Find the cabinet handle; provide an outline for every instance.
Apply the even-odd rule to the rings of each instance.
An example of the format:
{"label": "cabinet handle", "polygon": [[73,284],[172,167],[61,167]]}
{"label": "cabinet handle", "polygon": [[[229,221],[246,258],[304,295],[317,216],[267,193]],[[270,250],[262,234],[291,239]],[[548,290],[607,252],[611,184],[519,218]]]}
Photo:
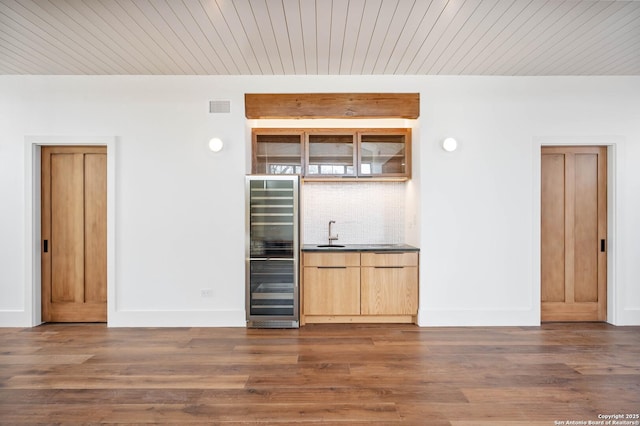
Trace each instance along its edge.
{"label": "cabinet handle", "polygon": [[269,257],[261,258],[252,258],[254,257],[248,259],[251,261],[291,261],[295,259],[293,258],[267,258]]}
{"label": "cabinet handle", "polygon": [[344,266],[319,266],[316,268],[321,269],[345,269],[348,267]]}
{"label": "cabinet handle", "polygon": [[402,269],[405,267],[403,266],[374,266],[375,269]]}

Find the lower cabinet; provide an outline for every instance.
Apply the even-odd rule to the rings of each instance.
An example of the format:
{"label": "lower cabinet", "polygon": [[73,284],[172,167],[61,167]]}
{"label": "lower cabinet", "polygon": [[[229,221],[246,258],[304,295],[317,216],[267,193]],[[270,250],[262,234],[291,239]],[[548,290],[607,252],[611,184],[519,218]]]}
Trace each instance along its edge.
{"label": "lower cabinet", "polygon": [[418,252],[389,253],[357,252],[335,253],[303,253],[302,305],[301,323],[348,323],[381,322],[416,323],[418,308]]}
{"label": "lower cabinet", "polygon": [[361,277],[361,315],[417,315],[417,267],[406,267],[383,269],[368,267],[362,268]]}
{"label": "lower cabinet", "polygon": [[360,311],[360,253],[345,252],[343,253],[305,253],[303,257],[303,283],[304,293],[302,297],[302,312],[311,315],[359,315]]}
{"label": "lower cabinet", "polygon": [[418,253],[370,253],[361,253],[361,314],[366,315],[417,315],[418,289]]}
{"label": "lower cabinet", "polygon": [[360,267],[306,267],[304,272],[305,294],[303,308],[304,312],[309,315],[360,315]]}

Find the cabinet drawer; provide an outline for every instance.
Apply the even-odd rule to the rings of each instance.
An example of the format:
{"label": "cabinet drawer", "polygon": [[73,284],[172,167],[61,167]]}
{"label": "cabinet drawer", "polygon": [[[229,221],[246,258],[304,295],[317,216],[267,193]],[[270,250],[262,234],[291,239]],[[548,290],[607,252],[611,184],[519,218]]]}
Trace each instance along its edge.
{"label": "cabinet drawer", "polygon": [[418,253],[414,252],[393,252],[383,253],[368,252],[362,253],[361,258],[362,266],[384,267],[397,266],[418,266]]}
{"label": "cabinet drawer", "polygon": [[303,264],[306,268],[308,266],[321,267],[346,266],[353,266],[357,267],[360,266],[360,253],[348,252],[342,253],[304,253],[303,258]]}

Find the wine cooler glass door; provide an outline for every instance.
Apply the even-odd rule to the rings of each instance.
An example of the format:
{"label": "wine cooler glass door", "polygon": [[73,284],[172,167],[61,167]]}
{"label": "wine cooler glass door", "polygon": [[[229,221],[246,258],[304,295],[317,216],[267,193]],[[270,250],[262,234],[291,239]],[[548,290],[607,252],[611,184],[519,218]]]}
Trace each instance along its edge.
{"label": "wine cooler glass door", "polygon": [[294,287],[294,269],[293,260],[283,259],[272,259],[268,260],[251,260],[251,266],[250,305],[250,316],[266,316],[291,317],[295,314]]}
{"label": "wine cooler glass door", "polygon": [[297,325],[298,315],[298,178],[294,176],[259,177],[249,175],[247,188],[248,196],[248,249],[247,318],[250,324],[262,324],[267,320],[291,320]]}

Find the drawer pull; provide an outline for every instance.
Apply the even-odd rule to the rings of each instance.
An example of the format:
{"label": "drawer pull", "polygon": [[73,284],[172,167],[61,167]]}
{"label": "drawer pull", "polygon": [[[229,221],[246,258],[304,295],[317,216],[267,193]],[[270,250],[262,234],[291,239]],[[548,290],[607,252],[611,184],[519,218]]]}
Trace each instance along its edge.
{"label": "drawer pull", "polygon": [[402,269],[405,267],[403,266],[374,266],[374,268],[379,269]]}
{"label": "drawer pull", "polygon": [[345,269],[348,267],[344,266],[319,266],[316,268],[321,269]]}

